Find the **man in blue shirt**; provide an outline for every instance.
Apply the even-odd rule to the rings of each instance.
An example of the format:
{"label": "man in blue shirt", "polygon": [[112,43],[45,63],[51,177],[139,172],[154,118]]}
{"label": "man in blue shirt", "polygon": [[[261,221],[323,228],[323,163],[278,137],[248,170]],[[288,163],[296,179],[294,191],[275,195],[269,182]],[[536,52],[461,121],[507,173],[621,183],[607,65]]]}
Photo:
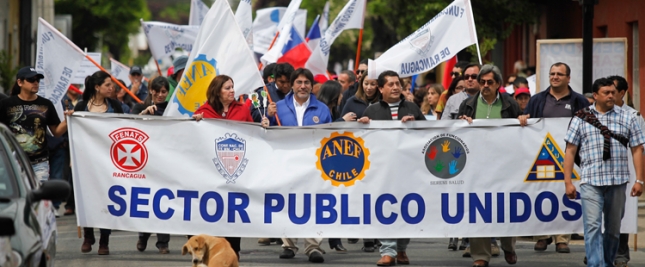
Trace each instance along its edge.
{"label": "man in blue shirt", "polygon": [[[636,182],[631,190],[631,196],[636,197],[641,195],[643,191],[643,145],[645,139],[637,118],[629,112],[615,105],[617,90],[612,80],[604,78],[600,78],[593,83],[593,93],[595,104],[578,112],[571,122],[565,138],[567,143],[565,155],[564,171],[566,194],[568,198],[573,199],[577,197],[576,188],[571,181],[571,177],[576,153],[580,151],[580,167],[582,171],[580,187],[580,193],[582,201],[585,245],[588,266],[614,266],[614,262],[618,249],[621,221],[624,214],[626,197],[625,192],[630,178],[628,158],[628,146],[630,147],[636,174]],[[603,220],[605,232],[601,233],[603,226]]]}

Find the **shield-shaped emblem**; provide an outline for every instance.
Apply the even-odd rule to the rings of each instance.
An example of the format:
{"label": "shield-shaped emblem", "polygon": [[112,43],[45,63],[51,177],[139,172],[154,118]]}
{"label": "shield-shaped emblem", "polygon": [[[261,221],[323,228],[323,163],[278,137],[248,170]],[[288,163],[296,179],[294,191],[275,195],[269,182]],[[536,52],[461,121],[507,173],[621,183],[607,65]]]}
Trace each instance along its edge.
{"label": "shield-shaped emblem", "polygon": [[430,29],[427,28],[417,33],[416,36],[412,37],[409,42],[412,47],[419,55],[423,56],[427,53],[431,46],[434,41],[434,37],[431,33]]}
{"label": "shield-shaped emblem", "polygon": [[212,160],[222,176],[227,179],[227,183],[235,183],[235,180],[241,175],[245,168],[249,159],[245,159],[246,147],[246,143],[244,139],[240,138],[235,134],[227,134],[223,137],[219,138],[215,140],[215,150],[217,157]]}

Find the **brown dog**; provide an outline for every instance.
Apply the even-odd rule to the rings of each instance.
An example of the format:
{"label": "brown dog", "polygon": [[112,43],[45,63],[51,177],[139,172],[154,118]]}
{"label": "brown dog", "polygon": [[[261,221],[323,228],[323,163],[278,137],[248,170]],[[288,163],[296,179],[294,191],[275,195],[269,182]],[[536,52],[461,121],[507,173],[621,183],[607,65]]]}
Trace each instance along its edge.
{"label": "brown dog", "polygon": [[189,252],[192,256],[193,267],[202,267],[206,266],[211,267],[238,267],[239,265],[237,256],[227,240],[225,238],[217,237],[202,234],[191,237],[185,244],[182,249],[182,256]]}

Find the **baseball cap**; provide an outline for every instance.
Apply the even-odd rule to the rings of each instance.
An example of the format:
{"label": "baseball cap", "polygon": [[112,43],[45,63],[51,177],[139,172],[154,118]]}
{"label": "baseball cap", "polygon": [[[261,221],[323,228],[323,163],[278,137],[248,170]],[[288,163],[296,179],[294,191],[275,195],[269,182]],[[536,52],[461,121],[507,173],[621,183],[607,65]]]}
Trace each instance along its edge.
{"label": "baseball cap", "polygon": [[325,75],[319,74],[314,76],[314,82],[317,83],[323,83],[327,81],[328,81],[328,79]]}
{"label": "baseball cap", "polygon": [[181,70],[185,69],[187,63],[188,57],[188,56],[183,55],[181,56],[176,58],[173,62],[174,72],[173,74],[175,74]]}
{"label": "baseball cap", "polygon": [[515,98],[516,97],[521,94],[526,94],[530,96],[531,96],[531,94],[528,88],[522,87],[517,89],[516,89],[514,93]]}
{"label": "baseball cap", "polygon": [[167,72],[167,76],[170,76],[174,74],[174,66],[172,66],[168,68]]}
{"label": "baseball cap", "polygon": [[129,73],[131,74],[129,75],[137,74],[141,75],[142,73],[142,71],[141,67],[137,66],[132,66]]}
{"label": "baseball cap", "polygon": [[16,76],[17,79],[22,79],[27,78],[38,77],[39,79],[43,79],[44,77],[45,76],[39,73],[32,67],[22,67],[18,72]]}

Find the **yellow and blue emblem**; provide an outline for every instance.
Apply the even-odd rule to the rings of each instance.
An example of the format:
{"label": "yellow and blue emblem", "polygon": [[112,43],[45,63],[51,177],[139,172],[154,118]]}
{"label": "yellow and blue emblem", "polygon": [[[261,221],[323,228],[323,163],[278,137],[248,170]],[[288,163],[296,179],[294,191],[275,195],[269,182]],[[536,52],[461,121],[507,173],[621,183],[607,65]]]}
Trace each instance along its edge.
{"label": "yellow and blue emblem", "polygon": [[[564,181],[564,154],[554,140],[550,133],[547,133],[546,137],[534,162],[525,179],[525,182],[543,182]],[[572,173],[571,180],[579,180],[579,175],[574,169]]]}
{"label": "yellow and blue emblem", "polygon": [[176,88],[176,96],[173,100],[178,104],[180,113],[188,115],[192,115],[200,106],[206,102],[207,98],[207,90],[212,80],[218,75],[218,71],[216,67],[217,63],[215,59],[208,59],[205,54],[200,54],[192,61],[191,65],[186,67],[182,77]]}
{"label": "yellow and blue emblem", "polygon": [[368,149],[365,147],[363,139],[359,137],[355,137],[353,133],[345,132],[341,134],[335,132],[328,138],[321,139],[321,147],[317,149],[316,154],[318,160],[316,163],[317,168],[322,172],[322,179],[331,181],[332,185],[337,187],[343,185],[346,187],[352,186],[358,180],[362,180],[365,176],[365,172],[370,168],[370,162],[368,158],[370,154]]}

